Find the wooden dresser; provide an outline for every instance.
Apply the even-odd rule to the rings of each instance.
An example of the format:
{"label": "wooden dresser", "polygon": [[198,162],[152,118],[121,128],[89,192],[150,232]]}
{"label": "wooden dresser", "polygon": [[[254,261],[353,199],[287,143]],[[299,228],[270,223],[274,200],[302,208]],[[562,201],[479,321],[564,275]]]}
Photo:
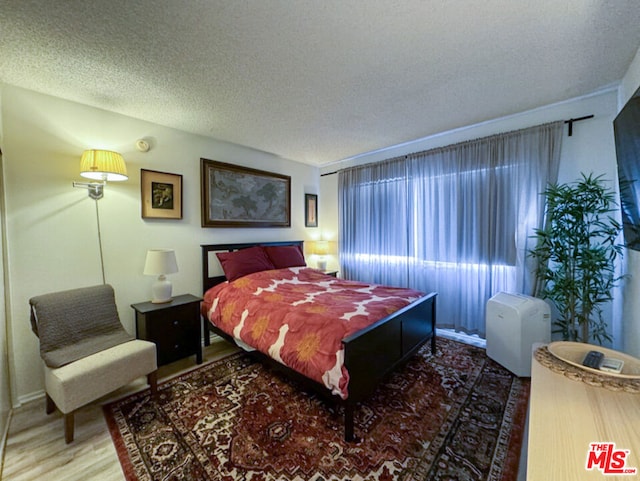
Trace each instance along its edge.
{"label": "wooden dresser", "polygon": [[[527,481],[538,481],[631,480],[640,478],[640,394],[634,393],[617,392],[601,387],[593,387],[579,380],[572,380],[543,366],[534,358],[532,365],[527,468]],[[606,443],[615,443],[615,449],[629,451],[623,464],[628,468],[639,468],[635,475],[605,474],[600,469],[586,470],[590,442]],[[611,464],[615,470],[616,463]]]}

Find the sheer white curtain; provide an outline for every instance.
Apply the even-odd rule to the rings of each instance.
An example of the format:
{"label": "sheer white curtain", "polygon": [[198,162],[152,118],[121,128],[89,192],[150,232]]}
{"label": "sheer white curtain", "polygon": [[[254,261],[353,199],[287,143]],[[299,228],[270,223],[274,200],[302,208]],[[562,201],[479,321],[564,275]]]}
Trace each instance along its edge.
{"label": "sheer white curtain", "polygon": [[408,264],[410,239],[414,232],[408,227],[412,214],[410,210],[411,189],[408,179],[406,160],[402,158],[372,164],[364,168],[350,169],[339,173],[340,250],[341,270],[345,278],[396,286],[407,286],[409,282]]}
{"label": "sheer white curtain", "polygon": [[557,181],[563,125],[562,121],[493,136],[342,171],[339,175],[340,245],[341,268],[345,277],[370,282],[411,287],[425,292],[438,291],[438,325],[485,336],[485,303],[492,295],[500,291],[532,293],[534,286],[533,266],[526,253],[532,246],[533,229],[542,227],[544,219],[544,200],[541,194],[547,183]]}

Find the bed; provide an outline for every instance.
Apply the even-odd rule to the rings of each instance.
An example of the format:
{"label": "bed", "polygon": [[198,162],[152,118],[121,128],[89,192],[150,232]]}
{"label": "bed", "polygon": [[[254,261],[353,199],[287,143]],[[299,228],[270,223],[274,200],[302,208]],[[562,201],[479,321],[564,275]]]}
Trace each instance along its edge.
{"label": "bed", "polygon": [[[368,397],[389,373],[405,362],[430,340],[432,353],[436,349],[435,326],[436,293],[425,295],[416,291],[344,281],[307,267],[302,254],[303,241],[287,242],[243,243],[201,245],[204,300],[202,306],[205,345],[210,345],[210,331],[244,348],[288,377],[300,382],[307,388],[344,405],[344,435],[346,441],[355,441],[354,415],[357,404]],[[312,371],[311,363],[298,365],[282,339],[287,336],[293,338],[297,332],[293,327],[297,319],[312,326],[311,334],[322,331],[322,335],[310,336],[314,341],[327,338],[326,329],[337,335],[337,348],[335,353],[329,347],[313,345],[312,352],[324,352],[316,364],[323,366],[320,373]],[[337,307],[341,299],[355,306],[348,315]],[[212,264],[222,264],[225,275],[211,275]],[[258,309],[269,312],[269,319],[258,316]],[[285,328],[274,324],[287,319]],[[259,345],[262,338],[266,339],[266,347]],[[266,326],[274,333],[270,340]],[[232,304],[241,306],[233,312]],[[255,336],[256,331],[267,334]]]}

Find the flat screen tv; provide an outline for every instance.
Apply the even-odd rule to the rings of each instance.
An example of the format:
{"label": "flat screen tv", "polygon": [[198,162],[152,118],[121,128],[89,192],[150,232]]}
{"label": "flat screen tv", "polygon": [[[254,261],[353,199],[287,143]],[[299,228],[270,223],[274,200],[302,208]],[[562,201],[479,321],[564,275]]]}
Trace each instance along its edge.
{"label": "flat screen tv", "polygon": [[625,245],[629,248],[640,251],[640,90],[639,88],[614,120],[614,130],[618,170],[618,177],[621,196],[621,206]]}

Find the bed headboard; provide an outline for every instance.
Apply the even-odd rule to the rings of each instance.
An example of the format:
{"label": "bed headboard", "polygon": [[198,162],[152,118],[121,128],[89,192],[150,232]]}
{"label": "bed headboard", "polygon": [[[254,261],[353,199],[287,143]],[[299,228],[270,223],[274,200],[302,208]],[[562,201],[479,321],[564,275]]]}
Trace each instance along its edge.
{"label": "bed headboard", "polygon": [[264,242],[242,243],[218,244],[213,244],[201,245],[202,259],[202,289],[203,294],[212,287],[226,281],[225,275],[210,276],[210,254],[217,252],[231,252],[255,246],[286,246],[293,245],[298,246],[303,250],[304,241],[278,241],[276,242]]}

